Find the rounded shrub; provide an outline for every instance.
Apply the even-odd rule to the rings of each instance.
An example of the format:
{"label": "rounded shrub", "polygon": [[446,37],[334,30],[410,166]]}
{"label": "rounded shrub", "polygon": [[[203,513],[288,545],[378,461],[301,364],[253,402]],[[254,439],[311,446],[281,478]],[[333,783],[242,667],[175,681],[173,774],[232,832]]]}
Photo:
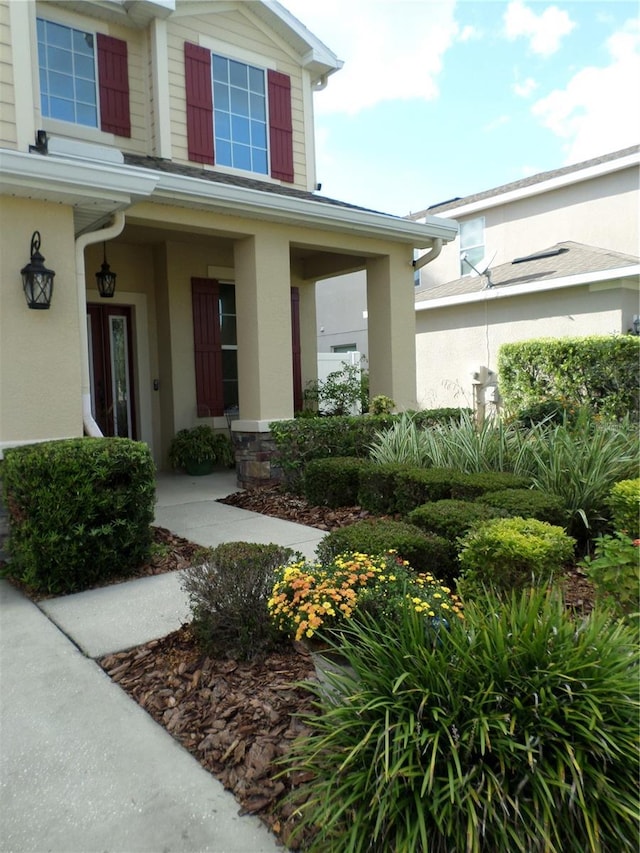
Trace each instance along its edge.
{"label": "rounded shrub", "polygon": [[399,557],[407,561],[417,572],[429,572],[451,586],[458,571],[455,559],[451,552],[450,543],[441,537],[424,532],[414,525],[404,522],[382,519],[366,519],[347,526],[336,529],[325,536],[316,549],[319,562],[328,563],[341,554],[347,552],[357,552],[373,555],[381,554],[391,550],[396,551]]}
{"label": "rounded shrub", "polygon": [[574,554],[575,541],[560,527],[533,519],[513,518],[493,519],[482,523],[461,538],[458,558],[461,568],[458,589],[463,596],[474,596],[486,586],[500,593],[507,593],[527,586],[546,585],[552,578]]}
{"label": "rounded shrub", "polygon": [[480,522],[506,515],[503,511],[495,507],[489,506],[483,503],[449,499],[427,503],[418,507],[409,514],[408,521],[423,530],[440,536],[454,543],[459,538]]}
{"label": "rounded shrub", "polygon": [[203,563],[186,570],[180,583],[188,595],[193,617],[192,627],[201,645],[207,653],[233,656],[248,659],[266,651],[279,641],[280,637],[270,618],[267,605],[276,577],[276,570],[283,565],[300,558],[299,554],[288,548],[274,544],[264,544],[236,541],[222,544],[203,552]]}
{"label": "rounded shrub", "polygon": [[309,461],[304,472],[304,494],[307,501],[314,506],[327,506],[332,507],[353,506],[358,503],[359,475],[362,469],[371,467],[372,463],[367,460],[356,457],[333,457]]}
{"label": "rounded shrub", "polygon": [[312,838],[305,850],[359,853],[452,853],[630,853],[638,848],[638,756],[637,743],[639,656],[635,631],[597,611],[579,622],[567,613],[560,599],[528,590],[503,602],[487,595],[468,605],[464,619],[436,632],[407,607],[393,619],[362,620],[345,631],[340,649],[354,672],[332,677],[333,694],[329,700],[321,685],[309,683],[317,699],[317,710],[303,719],[311,733],[297,740],[286,762],[291,770],[309,779],[295,795],[303,819],[297,833]]}
{"label": "rounded shrub", "polygon": [[567,516],[563,501],[557,496],[534,489],[503,489],[484,493],[477,501],[504,510],[509,516],[519,516],[525,518],[534,518],[555,525],[563,526],[567,520]]}
{"label": "rounded shrub", "polygon": [[630,538],[635,539],[640,538],[640,478],[619,481],[612,488],[606,503],[611,511],[614,530],[626,533]]}

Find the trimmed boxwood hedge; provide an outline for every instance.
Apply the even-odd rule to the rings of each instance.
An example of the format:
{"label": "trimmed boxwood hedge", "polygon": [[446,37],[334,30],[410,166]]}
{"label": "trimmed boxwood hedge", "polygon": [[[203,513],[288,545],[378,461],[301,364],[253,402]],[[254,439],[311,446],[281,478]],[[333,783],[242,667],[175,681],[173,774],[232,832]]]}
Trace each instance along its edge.
{"label": "trimmed boxwood hedge", "polygon": [[449,542],[441,537],[426,533],[414,525],[405,522],[382,519],[366,519],[348,526],[337,529],[328,534],[317,547],[317,557],[322,562],[329,562],[340,553],[349,552],[358,552],[373,555],[382,553],[390,549],[395,550],[401,558],[406,559],[414,570],[424,572],[428,571],[442,581],[452,585],[459,571],[457,563]]}
{"label": "trimmed boxwood hedge", "polygon": [[466,475],[453,469],[443,468],[427,468],[423,469],[413,468],[399,474],[396,479],[396,510],[405,516],[419,506],[428,502],[451,498],[453,485]]}
{"label": "trimmed boxwood hedge", "polygon": [[123,576],[149,559],[152,539],[151,525],[154,515],[155,491],[155,469],[148,445],[121,438],[77,438],[6,449],[3,467],[4,500],[8,510],[10,528],[9,549],[11,557],[6,572],[37,591],[56,594],[82,590],[114,577]]}
{"label": "trimmed boxwood hedge", "polygon": [[531,479],[504,472],[484,472],[469,474],[460,474],[452,485],[450,498],[466,500],[472,500],[488,492],[507,489],[527,489],[531,484]]}
{"label": "trimmed boxwood hedge", "polygon": [[380,464],[372,463],[369,467],[360,471],[360,485],[358,495],[358,502],[362,507],[370,512],[378,514],[394,514],[397,510],[397,486],[398,476],[403,472],[410,471],[405,464],[387,463]]}
{"label": "trimmed boxwood hedge", "polygon": [[501,509],[478,502],[473,502],[449,499],[445,499],[424,504],[413,510],[408,517],[409,522],[423,530],[440,536],[455,544],[458,538],[464,535],[478,523],[492,518],[501,517],[507,514]]}
{"label": "trimmed boxwood hedge", "polygon": [[340,457],[314,460],[309,462],[305,469],[304,476],[304,494],[307,501],[314,506],[328,506],[334,508],[344,506],[353,506],[358,504],[358,495],[361,471],[372,467],[372,463],[368,460],[356,457]]}
{"label": "trimmed boxwood hedge", "polygon": [[567,514],[562,500],[556,495],[548,494],[536,489],[503,489],[482,494],[476,501],[505,510],[508,515],[526,518],[533,518],[547,522],[552,525],[565,526],[567,522]]}

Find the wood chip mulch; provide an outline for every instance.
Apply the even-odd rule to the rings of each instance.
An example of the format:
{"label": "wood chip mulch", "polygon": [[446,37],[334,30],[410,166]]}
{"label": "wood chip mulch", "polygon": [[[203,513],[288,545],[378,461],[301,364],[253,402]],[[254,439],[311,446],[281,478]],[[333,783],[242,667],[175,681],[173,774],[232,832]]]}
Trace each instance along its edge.
{"label": "wood chip mulch", "polygon": [[284,797],[305,779],[301,773],[278,777],[277,760],[287,753],[293,740],[308,731],[295,715],[311,709],[311,695],[297,683],[314,676],[309,654],[297,644],[252,662],[214,659],[201,653],[189,627],[185,626],[164,638],[152,641],[129,651],[109,655],[97,661],[107,674],[176,739],[237,798],[240,814],[257,814],[281,841],[292,848],[291,832],[295,824],[295,806],[283,802]]}

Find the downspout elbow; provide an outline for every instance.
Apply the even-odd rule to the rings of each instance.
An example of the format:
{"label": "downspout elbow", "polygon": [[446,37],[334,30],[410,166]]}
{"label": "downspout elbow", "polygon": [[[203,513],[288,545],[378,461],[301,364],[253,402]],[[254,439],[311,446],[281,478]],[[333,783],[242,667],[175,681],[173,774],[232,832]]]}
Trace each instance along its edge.
{"label": "downspout elbow", "polygon": [[429,252],[428,252],[412,262],[415,270],[418,270],[434,260],[439,256],[442,250],[443,244],[442,238],[434,238],[433,244]]}

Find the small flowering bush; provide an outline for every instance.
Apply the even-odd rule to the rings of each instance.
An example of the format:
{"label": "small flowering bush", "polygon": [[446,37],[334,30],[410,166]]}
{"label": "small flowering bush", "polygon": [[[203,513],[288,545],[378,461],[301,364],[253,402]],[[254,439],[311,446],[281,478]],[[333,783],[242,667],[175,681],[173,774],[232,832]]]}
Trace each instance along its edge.
{"label": "small flowering bush", "polygon": [[276,573],[276,581],[267,607],[277,628],[298,640],[312,638],[320,630],[338,630],[341,624],[364,612],[375,615],[391,616],[402,606],[408,604],[414,611],[432,619],[446,621],[456,617],[462,618],[462,606],[456,596],[429,573],[417,573],[392,550],[373,556],[356,552],[342,553],[325,564],[302,561],[280,567]]}

